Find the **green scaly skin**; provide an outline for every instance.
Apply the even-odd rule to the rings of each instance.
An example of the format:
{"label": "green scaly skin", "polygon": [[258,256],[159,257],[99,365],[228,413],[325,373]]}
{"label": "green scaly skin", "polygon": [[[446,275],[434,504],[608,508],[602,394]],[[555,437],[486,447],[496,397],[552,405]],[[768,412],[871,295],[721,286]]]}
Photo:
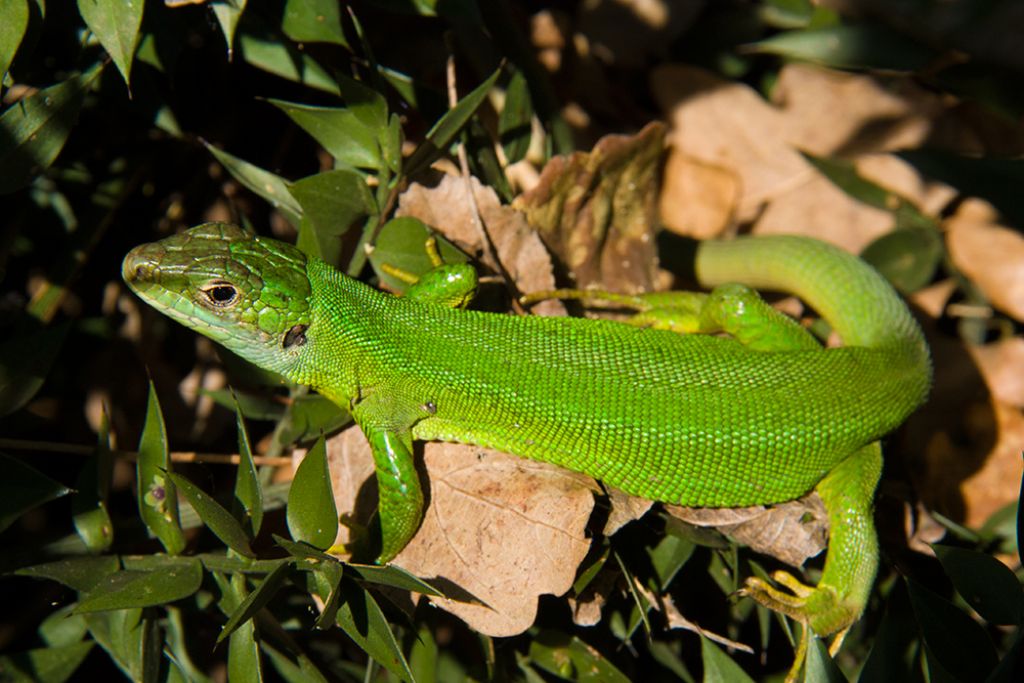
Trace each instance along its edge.
{"label": "green scaly skin", "polygon": [[[641,327],[601,320],[510,316],[453,308],[451,291],[424,286],[401,298],[381,293],[284,243],[252,235],[232,225],[211,223],[133,250],[124,260],[123,277],[140,297],[167,315],[294,382],[309,385],[350,411],[372,445],[380,487],[381,561],[390,560],[414,534],[422,517],[423,497],[412,459],[412,440],[438,440],[479,445],[581,471],[630,494],[685,506],[736,507],[789,501],[817,489],[828,509],[832,532],[823,578],[813,589],[784,574],[777,577],[792,593],[752,579],[744,591],[769,608],[788,613],[824,636],[850,626],[864,609],[877,566],[877,542],[872,520],[872,498],[882,463],[877,440],[900,424],[927,396],[931,376],[929,355],[920,330],[900,298],[880,276],[856,257],[812,239],[780,236],[703,243],[697,255],[697,273],[704,286],[720,286],[710,295],[657,295],[639,321],[646,325],[671,308],[685,323]],[[803,329],[766,306],[752,290],[728,282],[795,293],[827,319],[847,345],[823,350]],[[454,267],[441,280],[471,289],[472,272]],[[731,337],[675,333],[658,327],[706,332],[727,331]]]}

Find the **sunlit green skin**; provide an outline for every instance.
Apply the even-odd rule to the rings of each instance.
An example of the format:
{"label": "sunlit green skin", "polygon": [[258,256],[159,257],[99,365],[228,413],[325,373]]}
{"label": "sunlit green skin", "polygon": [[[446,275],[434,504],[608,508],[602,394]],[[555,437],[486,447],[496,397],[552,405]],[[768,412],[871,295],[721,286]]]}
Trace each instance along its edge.
{"label": "sunlit green skin", "polygon": [[[832,532],[823,578],[814,590],[781,576],[793,595],[753,579],[745,591],[765,605],[798,618],[823,636],[849,626],[863,611],[877,566],[877,542],[872,520],[872,499],[882,463],[878,439],[899,425],[928,396],[931,363],[921,332],[899,297],[881,277],[857,258],[812,239],[779,236],[703,244],[697,253],[697,275],[705,286],[722,285],[709,295],[655,296],[640,323],[703,332],[729,331],[730,337],[677,332],[599,320],[511,316],[451,308],[452,289],[476,286],[471,269],[449,268],[438,284],[416,288],[401,298],[377,291],[286,245],[225,224],[207,224],[134,250],[124,259],[124,280],[149,304],[263,367],[310,386],[350,410],[371,443],[377,465],[384,562],[394,556],[415,533],[423,513],[423,494],[412,460],[412,440],[437,440],[480,445],[582,471],[630,494],[687,506],[732,507],[783,502],[817,489],[828,509]],[[727,282],[796,293],[830,322],[847,345],[825,350],[799,326],[767,307],[752,290]],[[230,282],[241,294],[230,306],[215,306],[202,291]]]}

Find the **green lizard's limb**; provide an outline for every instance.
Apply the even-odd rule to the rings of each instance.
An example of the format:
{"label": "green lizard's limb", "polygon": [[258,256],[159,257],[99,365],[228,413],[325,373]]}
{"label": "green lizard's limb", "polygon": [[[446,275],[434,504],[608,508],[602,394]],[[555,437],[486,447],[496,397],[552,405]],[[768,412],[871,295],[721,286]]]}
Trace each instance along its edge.
{"label": "green lizard's limb", "polygon": [[422,275],[414,274],[386,263],[381,264],[380,268],[387,274],[410,285],[403,296],[413,300],[425,303],[434,303],[454,308],[465,308],[472,300],[478,287],[478,277],[475,269],[466,263],[445,264],[440,254],[435,236],[429,236],[425,244],[425,250],[433,268]]}
{"label": "green lizard's limb", "polygon": [[411,434],[408,430],[402,432],[379,428],[363,426],[363,430],[369,442],[375,463],[379,494],[378,517],[380,525],[382,542],[378,560],[382,564],[391,560],[414,536],[422,519],[424,504],[423,492],[414,463]]}

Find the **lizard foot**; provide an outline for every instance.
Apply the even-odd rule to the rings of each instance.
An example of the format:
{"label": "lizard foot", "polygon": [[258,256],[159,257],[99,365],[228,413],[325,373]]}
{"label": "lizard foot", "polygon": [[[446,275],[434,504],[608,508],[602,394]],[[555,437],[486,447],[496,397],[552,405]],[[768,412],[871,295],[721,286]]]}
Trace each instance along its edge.
{"label": "lizard foot", "polygon": [[748,578],[739,595],[749,597],[772,611],[784,614],[801,623],[803,627],[793,664],[785,679],[789,683],[797,681],[799,672],[805,661],[812,632],[824,636],[836,634],[829,648],[830,655],[836,655],[848,630],[858,617],[858,609],[844,603],[836,591],[830,586],[819,585],[815,587],[808,586],[786,571],[775,571],[771,578],[787,590],[782,590],[757,577]]}

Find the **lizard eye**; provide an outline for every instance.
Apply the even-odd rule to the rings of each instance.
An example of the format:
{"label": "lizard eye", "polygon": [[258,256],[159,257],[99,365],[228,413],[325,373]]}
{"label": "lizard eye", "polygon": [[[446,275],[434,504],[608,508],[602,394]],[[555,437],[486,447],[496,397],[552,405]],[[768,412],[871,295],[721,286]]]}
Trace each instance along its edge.
{"label": "lizard eye", "polygon": [[208,304],[218,308],[225,308],[234,305],[239,299],[239,289],[227,281],[212,281],[199,289],[206,298]]}

